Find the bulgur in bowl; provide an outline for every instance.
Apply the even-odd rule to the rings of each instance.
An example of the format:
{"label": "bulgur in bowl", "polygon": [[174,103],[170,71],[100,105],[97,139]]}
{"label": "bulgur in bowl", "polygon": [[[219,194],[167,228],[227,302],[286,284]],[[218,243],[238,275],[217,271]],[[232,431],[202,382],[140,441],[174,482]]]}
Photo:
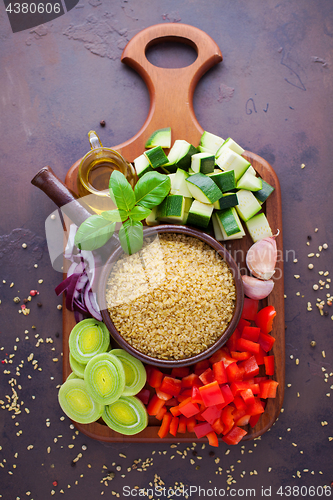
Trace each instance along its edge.
{"label": "bulgur in bowl", "polygon": [[112,337],[118,345],[145,363],[163,368],[190,365],[207,358],[224,345],[235,329],[240,317],[243,305],[243,286],[238,266],[224,246],[206,233],[186,226],[170,225],[160,225],[144,229],[144,244],[141,250],[130,256],[125,254],[120,246],[112,254],[103,268],[99,284],[98,299],[103,319]]}

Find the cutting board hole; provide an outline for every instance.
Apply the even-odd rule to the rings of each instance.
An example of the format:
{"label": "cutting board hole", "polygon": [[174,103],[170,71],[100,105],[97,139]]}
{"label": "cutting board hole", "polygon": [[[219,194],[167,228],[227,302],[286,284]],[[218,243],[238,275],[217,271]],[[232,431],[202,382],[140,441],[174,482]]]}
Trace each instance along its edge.
{"label": "cutting board hole", "polygon": [[166,41],[150,46],[146,50],[146,56],[148,60],[152,65],[163,68],[182,68],[191,65],[197,58],[197,53],[194,47],[183,43],[170,41]]}

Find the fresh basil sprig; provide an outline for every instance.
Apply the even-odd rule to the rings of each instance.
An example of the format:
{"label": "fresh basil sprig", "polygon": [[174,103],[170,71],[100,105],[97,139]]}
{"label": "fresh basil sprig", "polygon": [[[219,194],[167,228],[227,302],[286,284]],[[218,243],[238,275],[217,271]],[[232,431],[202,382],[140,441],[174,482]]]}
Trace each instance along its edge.
{"label": "fresh basil sprig", "polygon": [[148,216],[153,208],[161,203],[170,191],[171,184],[169,176],[161,174],[155,171],[146,173],[140,178],[135,186],[134,191],[124,175],[120,172],[115,170],[111,175],[109,185],[110,196],[117,208],[113,210],[105,211],[98,215],[93,215],[84,221],[79,227],[75,237],[75,245],[82,250],[94,250],[103,246],[112,236],[115,230],[116,222],[123,222],[119,232],[119,239],[124,252],[130,255],[141,249],[143,244],[143,225],[141,221]]}

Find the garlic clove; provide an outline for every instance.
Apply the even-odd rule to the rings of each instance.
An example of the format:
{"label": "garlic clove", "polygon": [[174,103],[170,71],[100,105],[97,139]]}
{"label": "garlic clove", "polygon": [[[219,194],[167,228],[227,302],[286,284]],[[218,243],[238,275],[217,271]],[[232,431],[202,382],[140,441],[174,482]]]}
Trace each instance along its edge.
{"label": "garlic clove", "polygon": [[252,299],[259,300],[266,298],[272,291],[274,287],[274,283],[272,279],[266,280],[261,280],[251,276],[242,275],[243,284],[244,288],[244,292],[247,297]]}
{"label": "garlic clove", "polygon": [[277,234],[271,237],[261,239],[252,245],[249,249],[246,256],[246,263],[248,268],[253,275],[254,276],[263,280],[268,280],[272,277],[275,272],[275,267],[277,259],[277,247],[275,239],[279,233],[279,229]]}

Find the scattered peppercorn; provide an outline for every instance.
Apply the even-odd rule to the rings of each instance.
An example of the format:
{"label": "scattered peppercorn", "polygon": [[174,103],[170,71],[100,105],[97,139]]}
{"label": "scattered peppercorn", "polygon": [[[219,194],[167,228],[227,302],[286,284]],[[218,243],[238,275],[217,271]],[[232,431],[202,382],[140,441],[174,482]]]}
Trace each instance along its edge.
{"label": "scattered peppercorn", "polygon": [[38,307],[42,307],[42,303],[40,302],[38,302],[37,305]]}
{"label": "scattered peppercorn", "polygon": [[197,454],[198,454],[196,450],[193,450],[192,453],[193,456],[197,456]]}
{"label": "scattered peppercorn", "polygon": [[56,332],[55,337],[58,338],[59,336],[59,332]]}
{"label": "scattered peppercorn", "polygon": [[76,466],[76,462],[72,461],[71,463],[71,467],[75,467]]}
{"label": "scattered peppercorn", "polygon": [[215,456],[215,452],[214,451],[210,451],[209,454],[209,456],[214,457]]}
{"label": "scattered peppercorn", "polygon": [[328,311],[324,311],[324,315],[327,316],[329,315]]}
{"label": "scattered peppercorn", "polygon": [[308,235],[307,238],[309,241],[313,239],[312,238],[311,235]]}
{"label": "scattered peppercorn", "polygon": [[101,127],[105,127],[106,123],[105,120],[101,120],[100,123]]}

